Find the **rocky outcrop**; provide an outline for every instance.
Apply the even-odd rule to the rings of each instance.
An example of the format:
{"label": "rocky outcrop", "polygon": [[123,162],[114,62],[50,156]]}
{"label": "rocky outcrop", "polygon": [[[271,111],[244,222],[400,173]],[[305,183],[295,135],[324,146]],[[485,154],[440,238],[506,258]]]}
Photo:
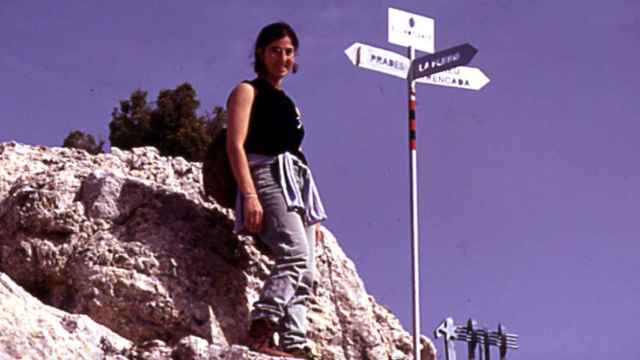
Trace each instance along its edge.
{"label": "rocky outcrop", "polygon": [[[233,213],[207,198],[202,191],[201,165],[178,158],[161,157],[154,148],[137,148],[130,152],[112,148],[111,153],[94,156],[78,149],[34,147],[12,142],[0,144],[0,271],[6,273],[1,279],[7,290],[0,293],[0,312],[11,318],[21,318],[21,311],[31,315],[9,325],[15,332],[5,333],[0,322],[0,355],[14,356],[32,348],[20,342],[44,318],[48,325],[33,339],[33,349],[48,349],[55,345],[62,358],[73,358],[79,348],[91,349],[89,353],[123,358],[246,359],[266,358],[235,344],[245,335],[249,312],[271,264],[269,257],[251,237],[237,236],[231,232]],[[310,335],[323,359],[411,359],[411,340],[394,315],[367,294],[353,264],[342,251],[331,233],[325,229],[324,241],[317,243],[318,286],[310,307]],[[434,354],[433,345],[425,340],[425,360]],[[38,299],[30,298],[20,287]]]}
{"label": "rocky outcrop", "polygon": [[0,273],[0,330],[0,358],[12,357],[17,359],[30,358],[59,358],[92,359],[110,357],[131,347],[132,343],[95,322],[85,315],[73,315],[43,304],[13,282],[6,274]]}

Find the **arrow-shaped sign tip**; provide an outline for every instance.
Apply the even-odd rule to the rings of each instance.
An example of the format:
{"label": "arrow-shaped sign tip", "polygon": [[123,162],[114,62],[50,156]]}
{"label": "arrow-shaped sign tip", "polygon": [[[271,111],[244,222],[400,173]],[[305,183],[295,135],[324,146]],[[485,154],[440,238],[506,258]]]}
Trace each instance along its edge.
{"label": "arrow-shaped sign tip", "polygon": [[349,59],[354,65],[358,65],[358,51],[360,47],[361,44],[357,43],[353,43],[350,47],[345,50],[345,53]]}
{"label": "arrow-shaped sign tip", "polygon": [[472,52],[472,56],[470,57],[474,57],[478,52],[478,49],[472,45],[467,43],[467,44],[470,48]]}
{"label": "arrow-shaped sign tip", "polygon": [[478,80],[480,84],[478,85],[479,89],[483,87],[489,83],[490,81],[490,80],[482,70],[478,69],[479,74],[479,78]]}

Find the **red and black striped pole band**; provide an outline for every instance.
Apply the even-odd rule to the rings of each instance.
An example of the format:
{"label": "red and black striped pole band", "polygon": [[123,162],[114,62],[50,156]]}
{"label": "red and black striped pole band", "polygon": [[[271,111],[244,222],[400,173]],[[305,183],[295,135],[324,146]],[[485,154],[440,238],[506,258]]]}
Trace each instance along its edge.
{"label": "red and black striped pole band", "polygon": [[410,150],[416,150],[416,103],[415,99],[410,99],[409,102],[409,142]]}

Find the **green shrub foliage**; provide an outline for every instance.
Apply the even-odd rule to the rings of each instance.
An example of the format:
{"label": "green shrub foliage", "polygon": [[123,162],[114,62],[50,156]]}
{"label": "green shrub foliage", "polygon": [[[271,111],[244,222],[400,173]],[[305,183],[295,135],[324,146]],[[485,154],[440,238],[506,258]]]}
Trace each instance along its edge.
{"label": "green shrub foliage", "polygon": [[63,143],[63,147],[81,149],[86,151],[91,154],[98,154],[104,152],[103,147],[106,141],[100,140],[98,144],[92,134],[88,134],[78,130],[74,130],[64,139]]}
{"label": "green shrub foliage", "polygon": [[127,150],[135,147],[152,146],[158,149],[162,156],[181,156],[190,161],[201,161],[205,158],[207,148],[214,137],[226,122],[226,111],[221,107],[214,107],[213,112],[198,116],[197,111],[200,105],[195,89],[188,83],[184,83],[173,89],[167,89],[161,90],[153,104],[147,102],[147,92],[140,89],[133,91],[129,99],[120,101],[119,108],[114,108],[109,126],[110,131],[109,138],[112,146]]}

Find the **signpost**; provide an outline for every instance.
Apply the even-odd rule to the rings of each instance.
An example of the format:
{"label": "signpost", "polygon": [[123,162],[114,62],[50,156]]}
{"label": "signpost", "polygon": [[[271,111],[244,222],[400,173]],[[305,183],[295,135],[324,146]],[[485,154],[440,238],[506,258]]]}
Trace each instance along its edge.
{"label": "signpost", "polygon": [[[348,47],[344,52],[353,64],[359,67],[406,79],[411,63],[408,57],[402,55],[394,52],[357,42]],[[473,90],[480,90],[491,81],[479,68],[463,66],[459,66],[452,69],[446,70],[433,75],[416,79],[416,83],[420,83]]]}
{"label": "signpost", "polygon": [[367,69],[380,72],[405,79],[407,75],[410,66],[410,62],[408,58],[397,53],[356,42],[344,51],[354,65]]}
{"label": "signpost", "polygon": [[472,67],[460,66],[455,68],[438,73],[430,76],[417,79],[416,82],[421,83],[458,88],[478,91],[491,81],[480,69]]}
{"label": "signpost", "polygon": [[[420,359],[420,308],[419,253],[417,188],[416,83],[421,83],[475,90],[479,90],[490,81],[479,68],[464,67],[478,51],[467,43],[435,53],[434,19],[396,9],[388,8],[388,39],[390,43],[407,47],[408,57],[393,52],[356,42],[344,51],[352,63],[356,66],[398,77],[407,80],[409,101],[408,106],[409,128],[410,196],[412,259],[413,348],[415,360]],[[433,53],[415,59],[415,50]],[[448,342],[447,349],[454,339],[454,335],[444,335]],[[451,354],[455,358],[455,352],[451,346]]]}
{"label": "signpost", "polygon": [[432,54],[423,56],[414,60],[411,65],[409,79],[412,80],[431,75],[454,68],[459,66],[468,64],[477,52],[477,49],[469,44],[463,44]]}
{"label": "signpost", "polygon": [[414,14],[394,8],[388,8],[388,41],[392,44],[409,47],[429,53],[433,53],[435,50],[434,20],[430,18]]}

